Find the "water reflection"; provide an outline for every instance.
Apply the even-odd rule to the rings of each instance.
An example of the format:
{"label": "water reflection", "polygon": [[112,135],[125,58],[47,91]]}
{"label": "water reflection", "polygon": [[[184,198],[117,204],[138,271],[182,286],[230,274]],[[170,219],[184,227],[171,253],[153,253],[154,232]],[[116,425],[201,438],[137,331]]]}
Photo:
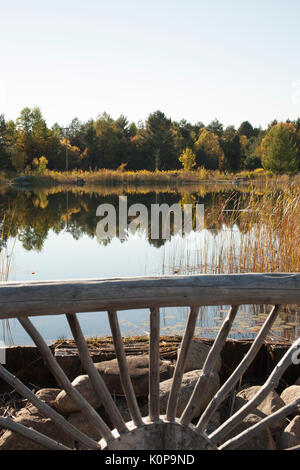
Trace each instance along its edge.
{"label": "water reflection", "polygon": [[[238,206],[241,212],[247,205],[247,188],[211,187],[184,186],[180,188],[165,187],[161,188],[97,187],[86,188],[70,187],[66,191],[56,187],[48,189],[25,189],[1,188],[0,200],[2,280],[36,280],[174,274],[187,274],[249,271],[249,265],[242,266],[238,257],[239,248],[252,234],[253,226],[241,218],[232,219],[232,210]],[[98,240],[96,236],[97,217],[96,211],[99,204],[112,204],[116,209],[118,222],[119,196],[127,196],[128,206],[136,203],[145,205],[150,215],[151,204],[205,204],[205,228],[199,233],[192,232],[184,238],[173,234],[169,241],[163,238],[151,239],[150,232],[151,220],[148,221],[148,233],[127,234],[124,241],[117,238],[105,241]],[[230,335],[235,338],[253,338],[268,313],[268,308],[264,306],[249,307],[242,307]],[[299,312],[294,308],[283,309],[271,333],[273,340],[290,339],[299,336]],[[227,307],[201,308],[195,334],[206,337],[214,337],[222,321]],[[124,334],[148,334],[149,315],[146,309],[120,313],[120,323]],[[63,316],[34,318],[34,322],[47,340],[72,336]],[[186,308],[162,309],[162,334],[182,334],[188,312]],[[105,313],[92,313],[80,314],[84,334],[91,336],[111,334]],[[31,342],[15,320],[10,323],[11,336],[16,345]],[[7,332],[7,324],[3,331]]]}

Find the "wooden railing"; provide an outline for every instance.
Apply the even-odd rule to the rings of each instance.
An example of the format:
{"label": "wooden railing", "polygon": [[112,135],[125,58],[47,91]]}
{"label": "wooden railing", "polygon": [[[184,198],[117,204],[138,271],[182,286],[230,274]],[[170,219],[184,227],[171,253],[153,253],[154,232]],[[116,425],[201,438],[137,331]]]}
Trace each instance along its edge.
{"label": "wooden railing", "polygon": [[[134,426],[139,430],[147,427],[145,420],[141,415],[129,375],[117,314],[118,310],[150,308],[149,418],[151,423],[178,423],[181,434],[190,424],[200,396],[205,393],[218,356],[223,347],[240,305],[251,304],[269,304],[273,307],[250,349],[236,369],[215,395],[192,430],[203,439],[203,448],[235,448],[275,420],[282,418],[300,407],[300,399],[226,442],[227,434],[276,387],[280,378],[292,361],[292,357],[300,346],[300,338],[292,345],[255,397],[210,435],[206,437],[206,430],[212,415],[243,375],[257,354],[279,313],[279,306],[285,304],[300,304],[300,274],[283,274],[200,275],[196,276],[165,276],[161,277],[34,282],[13,282],[0,286],[0,319],[17,318],[39,348],[46,363],[60,385],[73,399],[89,421],[100,431],[104,441],[99,443],[79,431],[52,408],[40,400],[21,382],[0,365],[0,376],[37,407],[40,412],[51,419],[85,448],[98,449],[112,445],[118,433],[119,440],[131,428],[124,421],[102,378],[94,366],[76,314],[84,312],[107,311],[120,372],[121,380]],[[73,386],[55,359],[47,344],[30,320],[30,316],[65,314],[77,345],[81,361],[96,393],[105,406],[116,431],[112,431],[95,410]],[[179,420],[175,419],[177,411],[177,402],[188,352],[195,330],[199,307],[207,305],[227,305],[231,306],[205,362],[201,374],[190,399]],[[190,311],[175,369],[165,417],[160,417],[159,386],[159,367],[160,307],[189,306]],[[13,430],[52,449],[65,448],[62,445],[7,418],[0,418],[0,426]],[[129,441],[126,436],[125,448]]]}

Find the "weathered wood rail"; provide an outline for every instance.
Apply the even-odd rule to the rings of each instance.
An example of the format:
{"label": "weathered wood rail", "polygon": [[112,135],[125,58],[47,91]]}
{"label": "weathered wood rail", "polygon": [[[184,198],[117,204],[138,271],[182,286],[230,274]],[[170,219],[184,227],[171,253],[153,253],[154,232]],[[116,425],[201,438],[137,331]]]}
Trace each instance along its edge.
{"label": "weathered wood rail", "polygon": [[[291,346],[254,398],[208,436],[206,431],[213,414],[239,381],[257,354],[279,313],[281,304],[300,304],[300,274],[260,274],[178,276],[114,279],[100,279],[40,282],[13,282],[0,286],[0,319],[17,318],[40,350],[45,362],[59,384],[75,401],[88,421],[98,429],[104,438],[98,443],[75,428],[52,408],[40,400],[24,384],[0,365],[0,377],[35,405],[42,415],[49,417],[66,433],[87,449],[234,449],[274,422],[300,408],[300,399],[227,441],[228,434],[277,386],[283,373],[292,363],[292,359],[300,347],[300,337]],[[211,400],[196,425],[190,424],[199,399],[206,392],[218,355],[222,350],[240,306],[246,304],[268,304],[273,306],[261,329],[248,352],[234,371]],[[96,411],[73,386],[55,359],[47,344],[30,320],[30,316],[65,314],[74,337],[82,364],[100,401],[104,404],[114,426],[111,430]],[[132,420],[129,424],[125,422],[102,378],[94,366],[76,314],[91,311],[107,311],[119,367],[121,381]],[[117,310],[148,308],[150,317],[149,416],[142,418],[130,379],[118,319]],[[230,305],[229,311],[212,346],[204,364],[201,374],[188,403],[180,418],[177,418],[177,403],[189,348],[194,335],[199,308],[206,305]],[[160,307],[189,306],[190,310],[174,373],[165,416],[160,416],[159,389],[159,359]],[[0,425],[16,432],[51,449],[65,449],[66,447],[37,432],[7,418],[0,418]]]}
{"label": "weathered wood rail", "polygon": [[0,318],[6,318],[30,315],[50,315],[96,311],[121,310],[156,307],[219,305],[266,304],[300,304],[300,274],[289,274],[271,273],[269,274],[250,274],[179,276],[142,277],[130,278],[73,280],[26,282],[11,282],[0,286]]}

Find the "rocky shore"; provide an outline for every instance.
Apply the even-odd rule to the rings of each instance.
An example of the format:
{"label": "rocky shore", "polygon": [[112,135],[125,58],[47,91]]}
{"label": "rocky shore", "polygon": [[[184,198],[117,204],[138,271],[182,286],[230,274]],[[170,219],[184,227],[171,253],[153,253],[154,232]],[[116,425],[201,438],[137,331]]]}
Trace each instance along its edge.
{"label": "rocky shore", "polygon": [[[51,420],[40,415],[36,407],[16,395],[9,389],[2,394],[1,416],[13,416],[16,421],[40,432],[72,448],[78,448],[77,443],[63,433]],[[271,427],[261,432],[241,447],[241,449],[260,450],[286,449],[300,444],[300,414],[294,414],[282,420]],[[284,377],[277,391],[272,391],[256,409],[244,419],[228,438],[230,438],[300,397],[300,386],[299,369],[295,368],[294,376]],[[45,386],[32,384],[37,396],[52,407],[68,420],[72,425],[89,436],[98,440],[102,437],[86,419],[74,401],[53,382],[50,387],[43,373]],[[147,398],[149,385],[148,381],[149,363],[146,341],[140,341],[134,344],[127,343],[127,355],[129,371],[142,416],[147,416],[148,412]],[[207,430],[208,435],[220,426],[220,424],[242,407],[257,393],[263,383],[263,378],[253,368],[252,375],[245,375],[234,392],[223,402],[214,415]],[[192,343],[187,360],[178,402],[177,416],[180,416],[188,402],[203,367],[204,361],[211,346],[211,341],[194,339]],[[94,392],[88,376],[77,371],[70,357],[78,359],[75,349],[72,354],[67,354],[67,350],[72,350],[72,344],[62,342],[56,346],[57,358],[65,358],[62,362],[74,386],[98,412],[107,424],[113,428],[105,409],[105,403],[101,403]],[[109,355],[114,353],[108,342],[101,350],[102,360],[93,358],[96,368],[104,380],[126,422],[131,420],[121,383],[117,360]],[[179,337],[171,340],[161,340],[160,382],[160,413],[165,415],[168,397],[170,392],[175,364],[180,342]],[[227,345],[228,352],[218,358],[206,395],[202,397],[194,414],[195,423],[213,396],[230,373],[229,367],[225,360],[230,360],[229,345]],[[25,449],[42,449],[42,446],[34,443],[9,430],[0,429],[0,450]],[[232,352],[243,354],[243,348],[231,345]],[[281,354],[285,348],[283,344],[279,349]],[[273,348],[273,356],[279,353]],[[4,401],[5,394],[11,400]],[[240,361],[237,356],[234,361]]]}

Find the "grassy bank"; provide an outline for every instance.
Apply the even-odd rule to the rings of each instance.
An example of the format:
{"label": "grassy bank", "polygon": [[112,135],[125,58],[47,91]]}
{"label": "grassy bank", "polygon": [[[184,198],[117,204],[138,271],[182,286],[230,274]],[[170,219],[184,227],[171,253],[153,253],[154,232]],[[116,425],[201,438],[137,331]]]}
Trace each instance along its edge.
{"label": "grassy bank", "polygon": [[82,179],[85,184],[89,185],[94,184],[136,184],[134,185],[147,184],[155,185],[162,184],[179,184],[213,182],[226,182],[249,183],[255,181],[264,181],[271,179],[277,182],[281,182],[292,181],[300,183],[300,175],[291,176],[287,175],[277,176],[273,175],[269,172],[262,169],[258,169],[253,171],[244,171],[237,173],[228,173],[217,170],[213,171],[200,168],[194,171],[177,170],[167,171],[158,171],[152,172],[147,170],[133,171],[127,171],[103,169],[95,171],[89,171],[75,170],[67,172],[62,172],[51,170],[46,170],[42,173],[32,172],[25,175],[31,177],[32,184],[45,186],[69,184],[76,184],[78,179]]}

